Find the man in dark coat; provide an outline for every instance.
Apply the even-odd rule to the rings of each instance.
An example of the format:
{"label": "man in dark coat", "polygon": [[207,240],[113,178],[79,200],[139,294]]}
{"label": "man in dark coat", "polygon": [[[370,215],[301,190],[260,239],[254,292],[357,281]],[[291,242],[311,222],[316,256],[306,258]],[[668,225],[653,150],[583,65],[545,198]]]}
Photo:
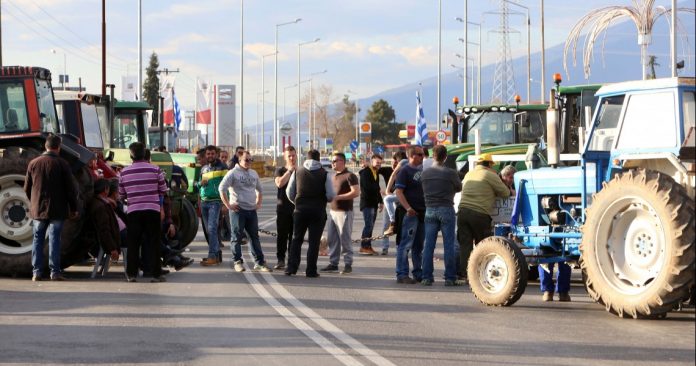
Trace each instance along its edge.
{"label": "man in dark coat", "polygon": [[44,262],[44,247],[47,230],[49,239],[49,264],[51,280],[60,281],[65,280],[61,273],[60,258],[60,240],[63,224],[66,218],[77,218],[78,214],[77,189],[68,163],[60,157],[61,137],[52,134],[47,137],[45,144],[46,152],[29,163],[26,175],[24,190],[31,203],[30,215],[33,220],[32,262],[33,272],[32,281],[41,281]]}

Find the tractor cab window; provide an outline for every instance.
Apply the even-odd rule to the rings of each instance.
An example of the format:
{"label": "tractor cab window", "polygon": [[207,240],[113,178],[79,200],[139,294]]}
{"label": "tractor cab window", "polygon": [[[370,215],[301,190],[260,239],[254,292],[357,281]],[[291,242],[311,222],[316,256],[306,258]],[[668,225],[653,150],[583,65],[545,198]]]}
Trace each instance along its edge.
{"label": "tractor cab window", "polygon": [[29,127],[23,83],[19,81],[9,81],[0,83],[0,133],[6,133],[27,131]]}
{"label": "tractor cab window", "polygon": [[545,111],[543,114],[539,111],[530,111],[527,115],[528,122],[528,126],[518,126],[519,136],[519,143],[537,143],[544,133],[545,119]]}
{"label": "tractor cab window", "polygon": [[37,80],[36,84],[38,103],[41,120],[41,131],[46,132],[55,133],[59,132],[58,120],[56,114],[54,99],[51,87],[48,81],[44,80]]}
{"label": "tractor cab window", "polygon": [[[669,148],[677,145],[677,126],[675,114],[675,93],[669,90],[646,93],[639,93],[630,95],[626,102],[626,108],[621,128],[618,134],[616,145],[618,149]],[[660,121],[659,128],[655,128],[656,121]]]}
{"label": "tractor cab window", "polygon": [[137,116],[135,113],[125,113],[114,116],[113,131],[111,145],[112,148],[127,148],[132,143],[138,141]]}
{"label": "tractor cab window", "polygon": [[510,112],[492,111],[482,111],[484,112],[474,113],[470,116],[469,121],[470,126],[467,135],[467,141],[474,142],[475,131],[479,129],[480,141],[493,144],[500,145],[511,144],[515,142],[513,125],[514,123],[514,114]]}
{"label": "tractor cab window", "polygon": [[93,104],[80,103],[83,125],[82,125],[86,146],[90,148],[103,148],[103,142],[102,137],[96,106]]}
{"label": "tractor cab window", "polygon": [[[109,139],[109,131],[110,127],[108,121],[108,113],[106,105],[102,104],[96,104],[96,111],[101,133],[102,140],[104,144],[109,144],[110,140]],[[110,148],[112,146],[103,146],[106,148]]]}
{"label": "tractor cab window", "polygon": [[623,94],[602,99],[595,121],[595,128],[588,146],[588,150],[593,151],[607,151],[611,150],[617,131],[616,132],[625,96]]}

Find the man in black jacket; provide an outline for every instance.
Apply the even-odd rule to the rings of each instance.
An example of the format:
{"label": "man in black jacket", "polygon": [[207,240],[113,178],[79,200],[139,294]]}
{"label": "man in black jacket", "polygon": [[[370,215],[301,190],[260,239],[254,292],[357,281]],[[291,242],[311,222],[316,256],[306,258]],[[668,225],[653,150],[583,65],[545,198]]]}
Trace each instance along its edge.
{"label": "man in black jacket", "polygon": [[[372,157],[368,166],[359,171],[360,187],[360,209],[363,215],[364,223],[362,234],[363,239],[371,237],[378,212],[382,212],[383,205],[379,181],[379,173],[383,158],[379,155],[375,153]],[[361,242],[361,248],[358,254],[365,255],[373,255],[377,254],[372,247],[370,240],[365,240]]]}

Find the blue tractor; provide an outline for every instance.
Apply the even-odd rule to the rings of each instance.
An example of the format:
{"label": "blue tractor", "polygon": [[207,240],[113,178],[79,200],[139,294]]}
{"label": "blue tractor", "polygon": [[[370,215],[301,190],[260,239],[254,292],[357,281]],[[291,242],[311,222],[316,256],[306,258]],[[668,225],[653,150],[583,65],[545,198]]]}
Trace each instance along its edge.
{"label": "blue tractor", "polygon": [[559,106],[554,90],[547,115],[548,167],[527,170],[515,174],[516,200],[510,224],[496,225],[494,235],[477,244],[468,262],[468,277],[472,291],[483,304],[494,306],[510,306],[521,297],[526,287],[529,265],[566,262],[580,266],[587,291],[593,299],[618,316],[635,318],[662,316],[673,309],[693,291],[696,252],[694,195],[696,183],[695,141],[696,111],[694,78],[670,78],[610,84],[597,91],[598,102],[592,117],[579,135],[583,139],[580,163],[576,166],[561,167],[559,163],[558,134]]}

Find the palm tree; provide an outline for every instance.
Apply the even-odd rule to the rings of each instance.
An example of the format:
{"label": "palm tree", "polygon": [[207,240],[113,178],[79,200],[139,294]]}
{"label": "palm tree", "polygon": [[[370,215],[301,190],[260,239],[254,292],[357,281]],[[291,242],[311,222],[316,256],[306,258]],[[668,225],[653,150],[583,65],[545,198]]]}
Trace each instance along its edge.
{"label": "palm tree", "polygon": [[[592,59],[595,42],[604,33],[602,41],[602,51],[603,49],[607,30],[614,22],[623,18],[628,18],[634,22],[638,32],[638,43],[641,49],[642,78],[648,78],[648,58],[647,49],[651,41],[652,30],[655,23],[661,16],[669,16],[672,10],[661,6],[654,7],[655,0],[631,0],[633,6],[611,6],[595,9],[581,18],[572,29],[566,41],[564,49],[564,67],[567,75],[568,73],[567,61],[568,51],[572,46],[573,63],[575,67],[576,52],[579,39],[584,28],[589,25],[589,32],[585,38],[584,43],[583,62],[585,79],[589,78],[590,72],[590,63]],[[685,12],[696,13],[695,8],[678,8],[677,12]]]}

